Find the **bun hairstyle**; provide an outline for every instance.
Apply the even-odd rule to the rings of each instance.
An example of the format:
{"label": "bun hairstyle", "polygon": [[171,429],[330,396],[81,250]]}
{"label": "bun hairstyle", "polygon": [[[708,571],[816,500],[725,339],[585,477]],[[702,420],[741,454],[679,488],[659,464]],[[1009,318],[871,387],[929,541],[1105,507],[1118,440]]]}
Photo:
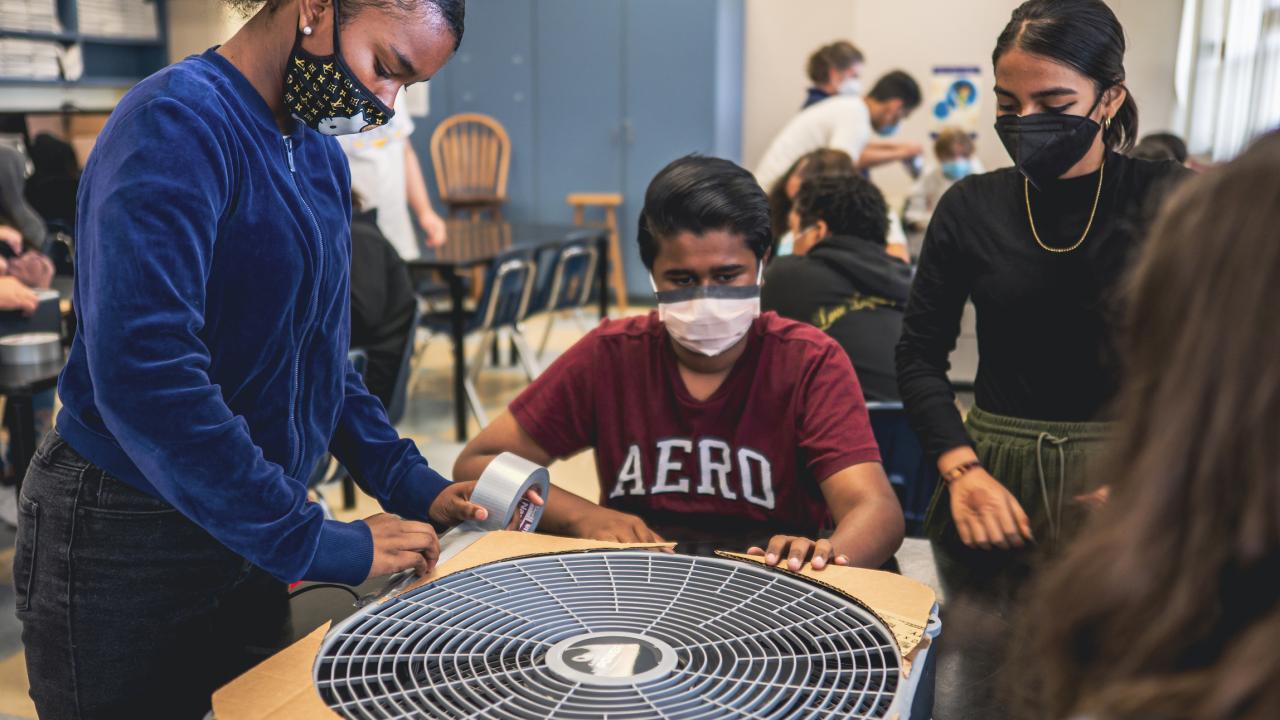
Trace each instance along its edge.
{"label": "bun hairstyle", "polygon": [[1128,152],[1138,137],[1138,108],[1132,95],[1124,85],[1126,77],[1123,62],[1126,45],[1123,29],[1112,10],[1101,0],[1028,0],[1014,10],[1009,22],[998,38],[992,59],[994,66],[1005,53],[1015,48],[1059,62],[1076,70],[1092,80],[1099,94],[1112,87],[1123,87],[1126,91],[1125,100],[1114,117],[1104,137],[1107,146],[1119,152]]}

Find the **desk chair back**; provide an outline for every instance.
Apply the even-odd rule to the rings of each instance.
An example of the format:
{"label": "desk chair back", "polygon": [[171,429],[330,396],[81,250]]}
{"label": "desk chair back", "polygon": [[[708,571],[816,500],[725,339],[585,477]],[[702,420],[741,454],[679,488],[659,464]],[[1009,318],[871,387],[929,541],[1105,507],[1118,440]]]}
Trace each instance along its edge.
{"label": "desk chair back", "polygon": [[880,449],[883,465],[904,510],[908,537],[922,537],[924,521],[932,495],[938,481],[937,469],[929,461],[918,438],[910,426],[902,402],[867,402],[867,408],[873,431]]}
{"label": "desk chair back", "polygon": [[455,210],[485,208],[496,211],[506,199],[511,150],[510,138],[501,123],[489,116],[477,113],[463,113],[446,118],[434,131],[430,144],[433,166],[441,199],[448,208],[451,216]]}

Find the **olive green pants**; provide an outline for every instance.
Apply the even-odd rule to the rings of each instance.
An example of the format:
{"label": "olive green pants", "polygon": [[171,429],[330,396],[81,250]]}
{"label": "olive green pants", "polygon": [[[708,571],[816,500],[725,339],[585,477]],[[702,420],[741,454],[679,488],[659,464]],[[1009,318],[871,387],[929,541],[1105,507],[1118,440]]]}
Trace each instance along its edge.
{"label": "olive green pants", "polygon": [[943,631],[938,648],[938,670],[934,717],[944,720],[984,720],[1006,716],[1001,682],[1006,676],[1007,645],[1015,629],[1018,598],[1042,556],[1054,554],[1077,533],[1090,512],[1073,498],[1098,488],[1102,480],[1090,472],[1103,446],[1109,427],[1103,423],[1065,423],[1036,421],[996,415],[974,408],[967,417],[966,429],[986,470],[1012,493],[1028,516],[1036,542],[1021,550],[984,550],[966,547],[959,538],[951,514],[950,495],[942,482],[936,490],[925,523],[944,594]]}
{"label": "olive green pants", "polygon": [[[973,408],[964,424],[985,469],[1011,492],[1028,516],[1037,547],[1053,551],[1074,536],[1088,516],[1088,508],[1074,501],[1075,497],[1091,491],[1103,484],[1090,472],[1104,446],[1108,428],[1107,423],[1069,423],[1037,421],[997,415]],[[938,544],[962,547],[951,516],[950,496],[944,484],[940,482],[932,499],[925,525],[929,538]]]}

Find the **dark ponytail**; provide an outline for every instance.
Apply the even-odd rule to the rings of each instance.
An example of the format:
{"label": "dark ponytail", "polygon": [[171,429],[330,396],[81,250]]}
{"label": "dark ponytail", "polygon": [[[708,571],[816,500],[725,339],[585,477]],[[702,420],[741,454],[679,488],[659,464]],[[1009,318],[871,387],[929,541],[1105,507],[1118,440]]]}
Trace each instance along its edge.
{"label": "dark ponytail", "polygon": [[993,66],[1008,51],[1015,48],[1065,64],[1090,78],[1099,94],[1112,87],[1120,87],[1126,89],[1126,96],[1104,137],[1107,146],[1119,152],[1125,152],[1131,149],[1138,136],[1138,108],[1132,95],[1124,85],[1125,73],[1123,62],[1126,45],[1123,29],[1112,10],[1101,0],[1027,0],[1014,11],[1008,24],[999,36],[993,55]]}

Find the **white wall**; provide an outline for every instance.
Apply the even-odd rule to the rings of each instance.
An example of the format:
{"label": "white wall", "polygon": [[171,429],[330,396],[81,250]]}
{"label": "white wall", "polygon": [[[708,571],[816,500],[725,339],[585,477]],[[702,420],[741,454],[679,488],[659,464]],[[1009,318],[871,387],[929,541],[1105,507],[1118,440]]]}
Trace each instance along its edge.
{"label": "white wall", "polygon": [[[978,128],[978,155],[989,169],[1009,164],[1007,156],[991,128],[995,120],[990,57],[996,38],[1021,0],[785,0],[747,0],[744,84],[743,160],[753,170],[775,133],[800,108],[808,82],[803,69],[809,53],[820,45],[842,37],[851,40],[868,57],[862,80],[868,89],[881,74],[894,69],[903,69],[915,77],[926,91],[932,67],[942,65],[980,66],[983,117]],[[1174,107],[1173,72],[1183,0],[1109,0],[1128,35],[1126,66],[1129,85],[1139,103],[1143,132],[1169,128]],[[896,202],[910,190],[910,178],[900,166],[878,169],[873,177],[892,202]],[[900,129],[897,136],[927,144],[931,120],[922,107]]]}
{"label": "white wall", "polygon": [[746,0],[745,40],[744,44],[743,133],[742,157],[746,167],[754,170],[773,136],[802,105],[808,83],[805,73],[807,58],[813,50],[836,39],[851,38],[860,47],[862,40],[851,31],[854,26],[854,0]]}

